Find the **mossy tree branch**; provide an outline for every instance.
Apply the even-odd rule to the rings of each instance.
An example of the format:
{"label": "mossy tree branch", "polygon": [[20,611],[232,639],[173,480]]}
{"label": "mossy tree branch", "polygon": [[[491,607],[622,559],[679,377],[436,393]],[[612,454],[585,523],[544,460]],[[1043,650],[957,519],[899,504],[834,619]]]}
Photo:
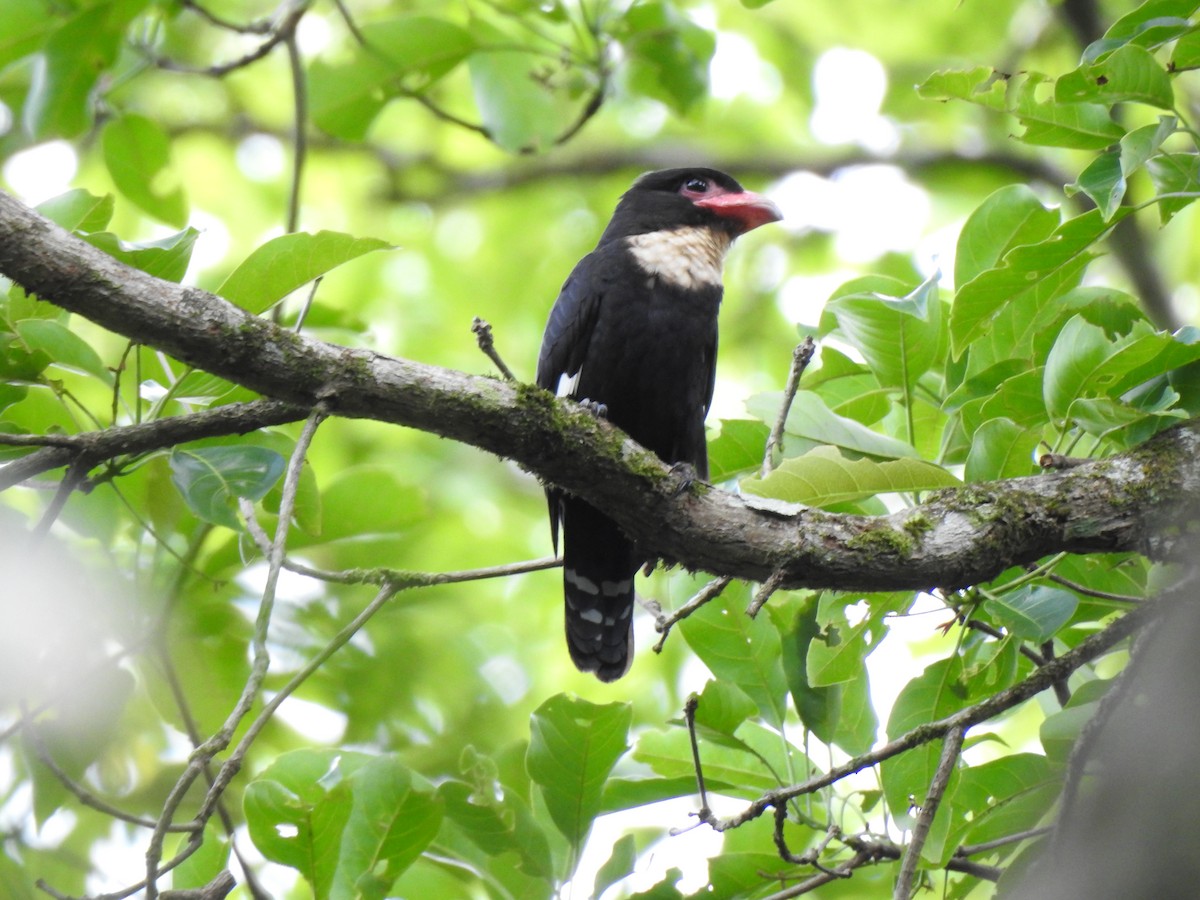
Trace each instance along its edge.
{"label": "mossy tree branch", "polygon": [[1140,551],[1156,558],[1172,558],[1176,535],[1200,519],[1200,422],[1172,428],[1132,451],[1065,471],[937,492],[926,504],[883,517],[840,515],[792,507],[763,509],[732,493],[700,485],[681,492],[681,480],[654,456],[605,422],[538,389],[361,350],[354,350],[290,333],[207,292],[160,280],[124,265],[0,192],[0,272],[33,293],[115,332],[284,403],[310,408],[322,402],[336,415],[376,420],[421,429],[516,461],[537,476],[577,494],[611,515],[652,553],[694,569],[758,581],[779,573],[779,587],[809,586],[853,590],[955,588],[989,580],[1009,566],[1030,562],[1057,551],[1090,552]]}

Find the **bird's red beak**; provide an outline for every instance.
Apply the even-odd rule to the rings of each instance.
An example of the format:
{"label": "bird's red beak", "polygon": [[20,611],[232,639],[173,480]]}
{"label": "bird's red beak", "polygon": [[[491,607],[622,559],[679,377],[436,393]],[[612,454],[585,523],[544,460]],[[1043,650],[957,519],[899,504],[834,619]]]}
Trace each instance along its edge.
{"label": "bird's red beak", "polygon": [[695,205],[709,209],[716,215],[735,221],[739,227],[738,233],[743,234],[762,225],[781,220],[783,216],[780,210],[772,201],[761,195],[746,191],[737,193],[726,193],[698,199],[694,201]]}

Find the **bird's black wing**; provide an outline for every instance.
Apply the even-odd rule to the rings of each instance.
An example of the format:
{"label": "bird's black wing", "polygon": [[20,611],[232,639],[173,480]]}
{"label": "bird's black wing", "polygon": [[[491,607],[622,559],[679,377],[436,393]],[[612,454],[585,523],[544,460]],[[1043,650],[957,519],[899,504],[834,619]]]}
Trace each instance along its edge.
{"label": "bird's black wing", "polygon": [[[536,385],[559,395],[579,400],[575,388],[595,327],[606,282],[593,277],[598,258],[597,250],[581,260],[564,283],[550,313],[544,333],[536,371]],[[558,553],[558,538],[561,513],[561,492],[548,486],[546,490],[554,552]]]}

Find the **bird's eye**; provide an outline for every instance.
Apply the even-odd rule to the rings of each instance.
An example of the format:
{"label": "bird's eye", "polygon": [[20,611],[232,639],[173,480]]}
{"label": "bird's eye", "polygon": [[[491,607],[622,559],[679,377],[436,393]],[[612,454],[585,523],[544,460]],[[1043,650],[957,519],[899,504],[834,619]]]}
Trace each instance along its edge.
{"label": "bird's eye", "polygon": [[689,192],[700,193],[706,192],[709,188],[709,184],[705,179],[699,178],[691,178],[686,181],[684,185],[684,189]]}

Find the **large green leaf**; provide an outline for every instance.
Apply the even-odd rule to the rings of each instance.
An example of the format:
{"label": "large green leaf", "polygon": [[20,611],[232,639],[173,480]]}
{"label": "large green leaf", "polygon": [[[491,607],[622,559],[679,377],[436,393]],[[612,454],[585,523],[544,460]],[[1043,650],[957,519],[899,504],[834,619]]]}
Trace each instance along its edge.
{"label": "large green leaf", "polygon": [[199,232],[195,228],[189,227],[176,234],[160,239],[136,243],[126,243],[110,232],[96,232],[83,235],[84,240],[124,263],[139,269],[155,277],[179,283],[186,273]]}
{"label": "large green leaf", "polygon": [[332,749],[305,749],[283,754],[247,787],[243,802],[250,834],[257,848],[269,859],[297,869],[309,883],[316,900],[382,900],[400,873],[420,855],[437,833],[442,817],[441,805],[429,789],[415,785],[412,774],[393,756],[373,756]]}
{"label": "large green leaf", "polygon": [[769,616],[760,614],[752,619],[745,611],[749,600],[748,591],[731,587],[681,622],[678,626],[688,644],[716,677],[734,683],[756,703],[762,716],[776,726],[782,725],[786,711],[787,686],[780,661],[780,635]]}
{"label": "large green leaf", "polygon": [[219,446],[190,449],[174,449],[170,456],[172,480],[192,511],[202,520],[234,529],[240,529],[240,521],[235,511],[237,497],[257,502],[263,498],[283,473],[287,462],[274,450],[256,446]]}
{"label": "large green leaf", "polygon": [[999,264],[982,272],[958,290],[951,310],[950,328],[955,357],[959,356],[971,342],[982,335],[1007,304],[1030,299],[1040,306],[1045,305],[1077,282],[1084,268],[1093,257],[1092,247],[1121,216],[1116,216],[1107,223],[1099,211],[1093,210],[1065,222],[1048,237],[1036,243],[1016,247],[1004,256]]}
{"label": "large green leaf", "polygon": [[866,458],[849,460],[833,447],[819,447],[801,456],[787,459],[764,478],[747,478],[739,484],[745,492],[811,506],[829,506],[883,493],[905,492],[909,493],[960,485],[960,480],[935,463],[909,458],[878,461]]}
{"label": "large green leaf", "polygon": [[1044,206],[1033,191],[1025,184],[1015,184],[1001,188],[989,196],[968,217],[959,235],[955,255],[955,284],[961,287],[985,271],[998,265],[1005,254],[1016,246],[1039,243],[1050,236],[1061,220],[1058,213]]}
{"label": "large green leaf", "polygon": [[[917,456],[916,450],[909,445],[873,430],[853,420],[832,412],[821,397],[812,391],[802,390],[797,392],[785,423],[785,443],[787,452],[797,452],[817,446],[826,445],[836,447],[848,452],[886,459],[893,459]],[[759,394],[747,401],[747,409],[765,421],[774,422],[778,414],[782,394]]]}
{"label": "large green leaf", "polygon": [[1034,464],[1033,456],[1040,441],[1040,434],[1035,430],[1022,427],[1008,418],[1000,417],[985,421],[971,436],[971,446],[965,466],[964,477],[969,482],[978,482],[1023,476],[1033,474]]}
{"label": "large green leaf", "polygon": [[709,477],[712,483],[717,484],[730,478],[761,467],[766,443],[770,428],[763,422],[758,420],[724,419],[720,421],[720,434],[708,442]]}
{"label": "large green leaf", "polygon": [[121,193],[148,214],[176,228],[182,228],[187,222],[187,203],[183,189],[170,167],[170,138],[155,121],[141,115],[127,114],[112,119],[105,125],[101,138],[105,162],[114,182]]}
{"label": "large green leaf", "polygon": [[[555,100],[549,85],[536,77],[536,72],[543,64],[543,57],[534,53],[508,49],[484,49],[470,56],[468,64],[475,101],[484,126],[492,140],[505,149],[513,152],[547,149],[560,128]],[[508,44],[503,34],[482,22],[473,25],[479,43],[499,47]]]}
{"label": "large green leaf", "polygon": [[[964,707],[967,701],[962,660],[959,656],[951,656],[929,665],[923,673],[910,681],[897,698],[887,725],[887,739],[893,740],[922,724],[942,718]],[[883,787],[892,817],[900,823],[912,823],[910,804],[922,804],[940,759],[941,742],[935,740],[884,761],[881,765]],[[943,802],[953,799],[956,780],[952,777]]]}
{"label": "large green leaf", "polygon": [[896,297],[876,292],[839,296],[828,303],[825,309],[837,319],[839,331],[861,354],[882,385],[901,389],[906,396],[917,380],[931,368],[944,352],[942,304],[938,292],[938,279],[935,275],[904,296]]}
{"label": "large green leaf", "polygon": [[37,56],[24,109],[24,124],[29,133],[38,140],[60,137],[76,137],[87,129],[92,121],[92,93],[100,77],[114,64],[125,38],[125,28],[151,0],[98,0],[71,18],[52,33]]}
{"label": "large green leaf", "polygon": [[83,189],[74,189],[37,205],[36,210],[68,231],[92,232],[102,230],[107,227],[114,211],[115,202],[111,193],[98,197]]}
{"label": "large green leaf", "polygon": [[1078,606],[1079,598],[1075,593],[1059,588],[1027,585],[1014,591],[1005,592],[987,600],[985,606],[993,618],[1018,638],[1038,642],[1049,640],[1064,625],[1068,622]]}
{"label": "large green leaf", "polygon": [[600,705],[559,693],[546,700],[531,716],[531,737],[526,759],[526,765],[530,778],[537,784],[553,823],[576,851],[581,847],[600,808],[606,780],[617,761],[628,749],[628,733],[632,715],[631,706],[627,703]]}
{"label": "large green leaf", "polygon": [[369,252],[391,248],[387,242],[373,238],[359,238],[339,232],[321,231],[315,234],[297,233],[283,235],[270,240],[253,251],[229,276],[216,292],[251,313],[261,313],[303,285],[339,266]]}
{"label": "large green leaf", "polygon": [[1200,197],[1200,153],[1162,153],[1151,158],[1146,165],[1157,193],[1164,196],[1158,202],[1161,222],[1165,225],[1181,210]]}
{"label": "large green leaf", "polygon": [[1129,42],[1097,62],[1086,64],[1058,79],[1055,86],[1055,98],[1058,103],[1097,103],[1107,105],[1129,101],[1143,103],[1169,110],[1174,107],[1174,92],[1167,72],[1146,49]]}

